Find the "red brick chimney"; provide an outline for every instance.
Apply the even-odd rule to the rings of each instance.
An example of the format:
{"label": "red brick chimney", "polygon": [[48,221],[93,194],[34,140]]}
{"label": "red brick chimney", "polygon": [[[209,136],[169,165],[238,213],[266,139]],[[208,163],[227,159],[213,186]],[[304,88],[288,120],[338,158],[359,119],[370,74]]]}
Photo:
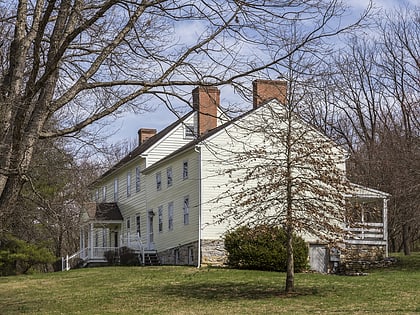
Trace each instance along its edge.
{"label": "red brick chimney", "polygon": [[256,108],[265,102],[274,98],[278,100],[279,102],[283,104],[286,102],[287,82],[278,80],[254,80],[253,83],[253,107]]}
{"label": "red brick chimney", "polygon": [[138,132],[139,146],[149,139],[155,135],[157,131],[156,129],[142,128],[138,130]]}
{"label": "red brick chimney", "polygon": [[192,91],[193,101],[193,109],[198,112],[198,130],[199,136],[217,127],[217,113],[220,102],[220,90],[216,87],[197,87]]}

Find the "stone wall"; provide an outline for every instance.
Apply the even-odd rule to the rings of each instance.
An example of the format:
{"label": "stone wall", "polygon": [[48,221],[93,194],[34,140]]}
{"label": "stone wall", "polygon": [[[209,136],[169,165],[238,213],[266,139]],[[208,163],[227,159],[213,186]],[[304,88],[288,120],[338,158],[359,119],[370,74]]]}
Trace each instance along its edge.
{"label": "stone wall", "polygon": [[378,261],[383,259],[386,255],[386,249],[385,245],[360,245],[346,244],[345,254],[343,260],[346,261],[362,260],[367,261]]}
{"label": "stone wall", "polygon": [[[158,254],[161,264],[166,265],[190,265],[197,266],[198,262],[198,242],[193,242],[188,244],[183,245],[163,251],[157,253]],[[202,256],[201,257],[201,265],[217,266],[221,266],[225,265],[227,258],[227,254],[224,248],[224,244],[223,240],[202,240],[201,245]]]}
{"label": "stone wall", "polygon": [[201,245],[202,255],[202,259],[201,264],[203,265],[218,266],[222,266],[226,264],[227,260],[227,253],[225,249],[223,240],[202,240]]}
{"label": "stone wall", "polygon": [[369,269],[376,268],[381,268],[386,267],[394,263],[394,260],[389,258],[385,258],[386,254],[386,247],[383,245],[346,245],[345,253],[341,260],[340,265],[338,272],[339,274],[352,275],[364,275]]}
{"label": "stone wall", "polygon": [[198,242],[193,242],[173,248],[164,251],[158,252],[158,254],[161,264],[166,265],[190,265],[197,266],[198,260]]}

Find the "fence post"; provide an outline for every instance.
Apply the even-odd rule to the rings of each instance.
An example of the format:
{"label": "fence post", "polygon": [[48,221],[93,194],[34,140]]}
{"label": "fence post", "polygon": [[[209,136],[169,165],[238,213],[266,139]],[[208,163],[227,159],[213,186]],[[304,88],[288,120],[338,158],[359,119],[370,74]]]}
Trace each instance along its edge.
{"label": "fence post", "polygon": [[69,257],[67,253],[66,258],[66,271],[70,270],[69,263]]}

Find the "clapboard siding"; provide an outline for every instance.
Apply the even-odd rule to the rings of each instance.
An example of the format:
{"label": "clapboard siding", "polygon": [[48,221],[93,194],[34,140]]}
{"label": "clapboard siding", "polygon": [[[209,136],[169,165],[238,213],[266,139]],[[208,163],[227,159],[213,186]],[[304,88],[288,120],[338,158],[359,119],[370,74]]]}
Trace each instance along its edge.
{"label": "clapboard siding", "polygon": [[[198,236],[199,200],[199,195],[198,191],[199,187],[198,168],[198,154],[193,149],[167,162],[147,173],[146,178],[146,185],[147,211],[151,210],[155,213],[154,220],[154,240],[155,246],[158,251],[162,251],[168,249],[197,240]],[[189,197],[189,224],[184,225],[184,219],[183,204],[185,195]],[[173,202],[173,229],[169,231],[168,220],[168,203]],[[158,213],[159,206],[163,206],[163,230],[159,233],[158,226],[159,222]],[[173,181],[172,186],[168,187],[167,182],[166,171],[168,167],[172,167]],[[161,172],[162,185],[161,190],[157,191],[156,180],[156,173]],[[183,180],[183,165],[184,161],[188,161],[188,178]]]}
{"label": "clapboard siding", "polygon": [[[231,124],[226,128],[220,131],[201,145],[202,151],[202,219],[204,224],[204,228],[202,234],[203,239],[217,239],[223,236],[227,229],[235,227],[235,222],[227,220],[222,223],[217,223],[217,218],[230,203],[229,196],[222,199],[219,198],[226,191],[226,185],[231,181],[241,177],[241,171],[232,172],[234,178],[229,178],[228,171],[237,166],[233,163],[234,158],[249,150],[261,148],[272,149],[273,143],[265,137],[266,129],[263,127],[273,122],[271,121],[273,113],[269,107],[263,107],[246,116],[235,124]],[[292,122],[294,130],[304,130],[303,135],[311,142],[315,143],[330,142],[324,135],[297,120]],[[331,150],[331,158],[334,158],[338,167],[345,170],[345,166],[344,151],[332,145]],[[284,151],[284,147],[280,142],[276,142],[275,150],[279,152]],[[243,163],[248,168],[259,161],[253,161],[247,160]],[[276,128],[287,128],[287,125],[277,123]],[[278,113],[274,113],[277,115],[281,114],[281,109]],[[249,182],[244,185],[253,185]]]}
{"label": "clapboard siding", "polygon": [[174,128],[165,138],[160,141],[154,146],[148,150],[147,155],[147,165],[148,167],[152,165],[166,156],[188,143],[193,139],[189,138],[185,138],[184,135],[185,129],[185,125],[194,124],[196,119],[196,114],[189,116],[185,121]]}

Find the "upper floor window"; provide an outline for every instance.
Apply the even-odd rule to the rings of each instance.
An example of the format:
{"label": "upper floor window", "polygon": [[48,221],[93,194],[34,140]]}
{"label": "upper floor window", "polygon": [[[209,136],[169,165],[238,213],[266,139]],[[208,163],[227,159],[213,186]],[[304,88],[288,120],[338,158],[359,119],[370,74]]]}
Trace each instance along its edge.
{"label": "upper floor window", "polygon": [[184,221],[184,225],[188,225],[189,223],[189,196],[185,196],[187,197],[184,197],[183,207]]}
{"label": "upper floor window", "polygon": [[136,192],[139,192],[141,187],[140,184],[141,175],[140,170],[140,166],[136,166],[135,173],[135,180]]}
{"label": "upper floor window", "polygon": [[170,202],[168,205],[168,228],[169,230],[173,230],[173,202]]}
{"label": "upper floor window", "polygon": [[187,138],[193,138],[195,133],[195,129],[194,124],[188,124],[184,125],[184,137]]}
{"label": "upper floor window", "polygon": [[95,201],[98,202],[99,200],[99,189],[100,188],[96,189],[95,196]]}
{"label": "upper floor window", "polygon": [[114,181],[114,200],[115,202],[118,201],[118,190],[119,189],[118,185],[119,187],[118,182],[118,178],[115,178]]}
{"label": "upper floor window", "polygon": [[188,161],[184,161],[183,164],[183,179],[187,179],[188,177]]}
{"label": "upper floor window", "polygon": [[106,186],[103,186],[102,189],[102,201],[105,202],[106,200],[106,192],[107,194],[106,190]]}
{"label": "upper floor window", "polygon": [[126,185],[127,189],[127,197],[130,197],[131,195],[131,172],[130,170],[127,174],[127,181]]}
{"label": "upper floor window", "polygon": [[161,190],[162,186],[161,179],[161,172],[157,172],[159,173],[156,173],[156,186],[157,190]]}
{"label": "upper floor window", "polygon": [[167,175],[167,185],[168,187],[172,186],[173,179],[172,172],[172,167],[168,167],[166,171]]}
{"label": "upper floor window", "polygon": [[162,232],[163,230],[163,206],[159,206],[158,209],[158,226],[159,232]]}

